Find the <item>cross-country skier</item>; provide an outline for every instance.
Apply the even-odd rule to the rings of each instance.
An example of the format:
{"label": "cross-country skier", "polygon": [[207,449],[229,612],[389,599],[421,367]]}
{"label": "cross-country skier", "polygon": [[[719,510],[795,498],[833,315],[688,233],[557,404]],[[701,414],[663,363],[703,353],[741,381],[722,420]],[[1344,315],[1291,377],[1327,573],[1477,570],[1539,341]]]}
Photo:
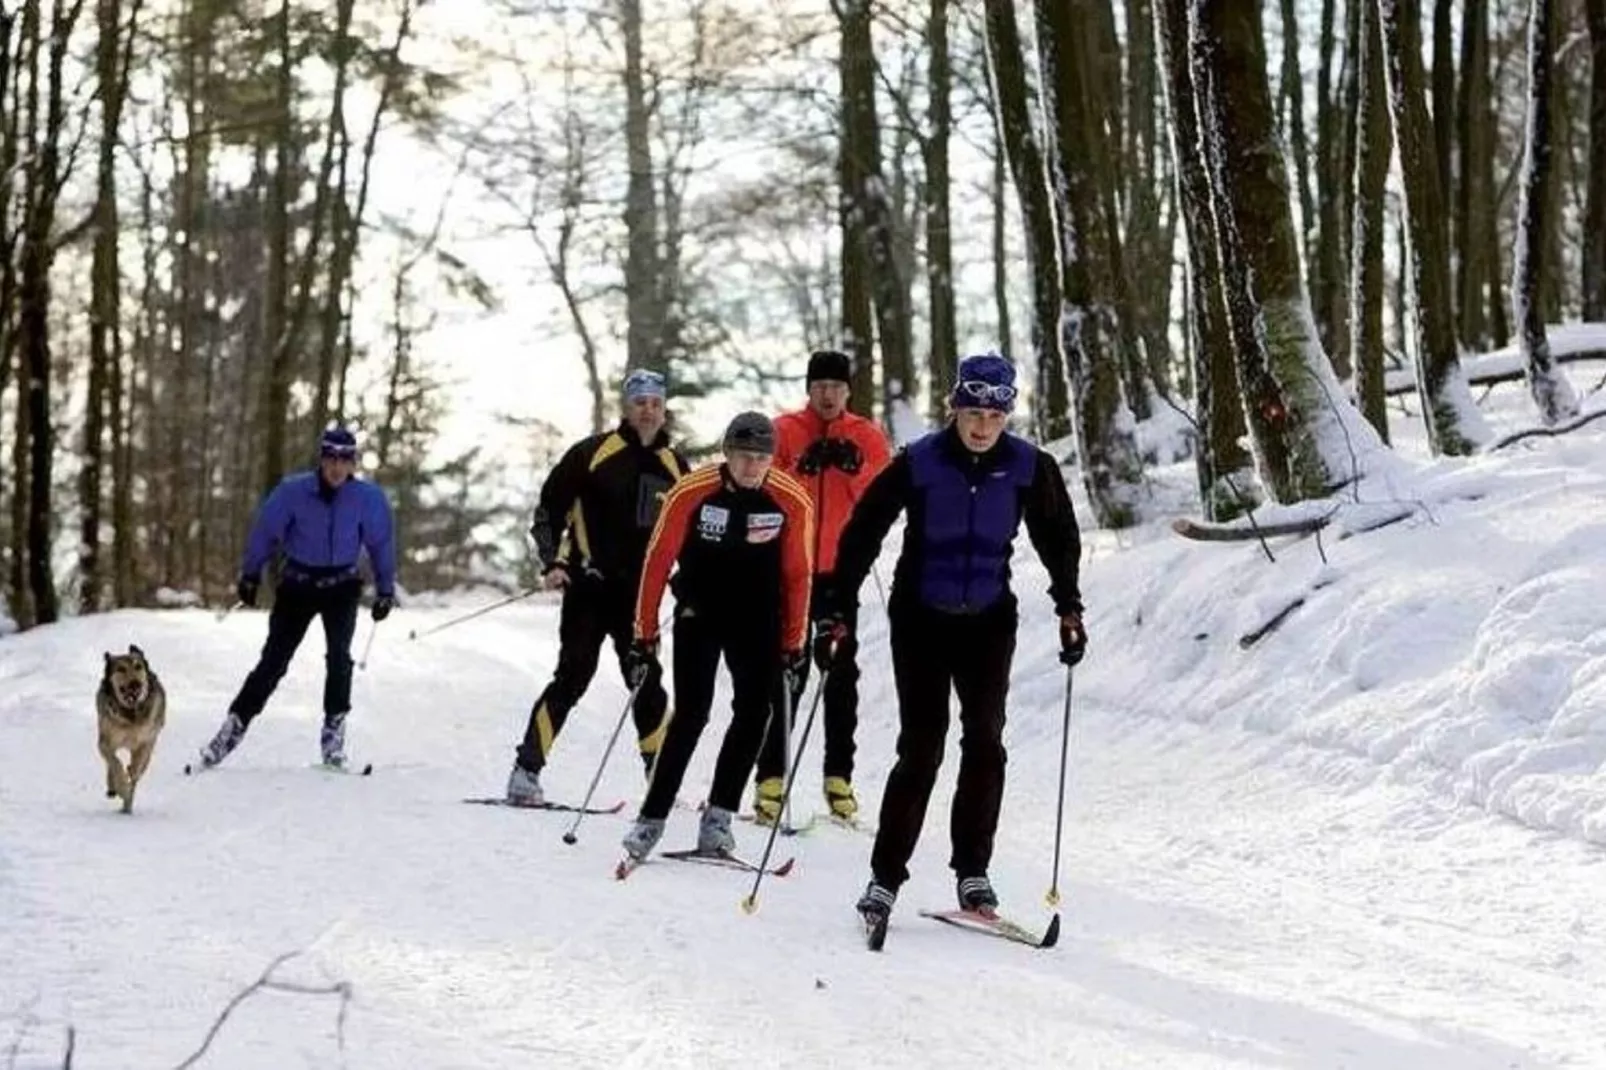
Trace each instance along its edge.
{"label": "cross-country skier", "polygon": [[1017,626],[1017,602],[1010,586],[1012,548],[1022,519],[1050,578],[1049,593],[1059,619],[1062,660],[1072,666],[1082,658],[1086,642],[1078,584],[1080,536],[1065,482],[1053,457],[1005,429],[1016,395],[1014,366],[1002,356],[991,354],[962,359],[949,403],[954,417],[947,427],[907,445],[867,490],[841,538],[835,576],[820,627],[844,636],[849,609],[897,515],[907,511],[906,531],[889,599],[890,643],[900,722],[896,762],[886,782],[871,863],[872,878],[857,907],[868,923],[885,922],[905,881],[943,754],[951,687],[960,700],[961,756],[951,818],[952,857],[960,908],[990,914],[998,901],[987,876],[1006,772],[1002,732]]}
{"label": "cross-country skier", "polygon": [[[777,418],[775,466],[793,475],[808,490],[814,509],[814,606],[834,567],[841,531],[868,484],[891,460],[886,436],[875,423],[846,409],[850,394],[851,364],[847,354],[830,350],[812,353],[806,372],[808,406]],[[823,790],[832,815],[849,822],[857,816],[858,804],[852,785],[858,698],[857,642],[851,637],[857,621],[854,608],[848,608],[845,622],[849,635],[832,650],[832,637],[817,633],[813,645],[813,661],[824,675],[824,727]],[[784,723],[774,722],[759,755],[753,808],[761,824],[780,819],[788,741]],[[801,689],[806,682],[807,665],[795,685]],[[801,696],[793,695],[794,709]]]}
{"label": "cross-country skier", "polygon": [[637,819],[623,841],[629,857],[640,862],[656,845],[712,707],[719,660],[723,654],[732,682],[732,717],[720,750],[699,832],[698,851],[717,854],[735,851],[731,822],[773,710],[787,696],[787,677],[804,672],[811,571],[812,508],[805,490],[772,464],[776,440],[770,419],[752,412],[739,414],[728,427],[723,440],[725,463],[702,468],[677,482],[662,510],[649,547],[635,612],[636,639],[628,657],[627,675],[638,680],[658,671],[658,612],[671,569],[679,565],[672,586],[675,597],[673,668],[676,708]]}
{"label": "cross-country skier", "polygon": [[325,766],[344,766],[345,723],[350,707],[353,662],[350,654],[363,582],[358,570],[359,555],[365,550],[374,573],[375,597],[370,613],[375,622],[383,621],[395,606],[396,553],[391,508],[382,488],[355,476],[359,450],[353,433],[337,426],[322,433],[318,468],[286,476],[261,504],[248,540],[237,586],[239,602],[255,607],[263,567],[278,553],[284,558],[271,614],[267,640],[215,737],[200,750],[201,767],[217,765],[237,747],[253,719],[261,712],[283,676],[314,618],[320,618],[327,643],[321,750]]}
{"label": "cross-country skier", "polygon": [[[593,680],[604,640],[611,640],[622,667],[632,639],[635,601],[648,540],[670,487],[690,466],[671,445],[666,430],[666,380],[660,373],[640,368],[627,375],[622,386],[623,419],[615,430],[583,439],[570,448],[544,482],[531,531],[548,589],[562,589],[558,663],[552,680],[534,702],[506,787],[507,802],[536,807],[545,801],[539,777],[565,720]],[[642,761],[649,774],[661,741],[668,703],[659,672],[651,672],[636,690],[632,709]]]}

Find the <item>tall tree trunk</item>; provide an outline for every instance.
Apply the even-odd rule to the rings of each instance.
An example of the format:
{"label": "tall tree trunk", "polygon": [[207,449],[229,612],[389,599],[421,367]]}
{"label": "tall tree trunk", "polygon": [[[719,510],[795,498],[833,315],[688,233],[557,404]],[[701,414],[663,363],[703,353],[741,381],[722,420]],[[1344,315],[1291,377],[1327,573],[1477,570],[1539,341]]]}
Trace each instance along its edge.
{"label": "tall tree trunk", "polygon": [[[1494,215],[1493,192],[1488,180],[1493,152],[1491,128],[1487,120],[1490,103],[1488,43],[1488,0],[1466,0],[1462,15],[1461,61],[1456,142],[1460,179],[1456,187],[1454,236],[1456,245],[1458,336],[1463,346],[1473,350],[1484,349],[1489,344],[1484,291],[1489,274],[1485,217]],[[1590,0],[1605,7],[1606,0]]]}
{"label": "tall tree trunk", "polygon": [[1304,91],[1302,69],[1299,53],[1300,34],[1295,0],[1280,0],[1283,50],[1280,85],[1283,102],[1284,137],[1291,147],[1294,160],[1300,217],[1301,248],[1307,252],[1314,249],[1314,229],[1317,215],[1311,185],[1311,168],[1304,116]]}
{"label": "tall tree trunk", "polygon": [[1318,326],[1337,375],[1342,381],[1350,378],[1346,254],[1348,246],[1351,206],[1349,153],[1352,145],[1355,102],[1354,76],[1358,10],[1364,0],[1354,0],[1346,5],[1345,44],[1334,87],[1333,66],[1336,47],[1336,0],[1323,0],[1318,81],[1317,156],[1318,222],[1311,290]]}
{"label": "tall tree trunk", "polygon": [[[1039,65],[1049,138],[1047,143],[1050,185],[1055,195],[1063,303],[1058,326],[1075,414],[1073,420],[1082,472],[1098,525],[1117,529],[1137,523],[1143,493],[1142,467],[1129,412],[1123,411],[1120,362],[1113,302],[1110,249],[1103,244],[1114,236],[1112,221],[1101,217],[1100,174],[1095,170],[1107,154],[1096,82],[1083,76],[1089,68],[1078,46],[1093,23],[1087,0],[1070,0],[1064,3],[1036,5]],[[1146,377],[1140,377],[1137,390],[1147,389]]]}
{"label": "tall tree trunk", "polygon": [[[1229,289],[1229,318],[1233,322],[1241,387],[1260,477],[1275,499],[1283,503],[1324,495],[1362,475],[1360,456],[1380,446],[1375,436],[1346,402],[1319,340],[1303,282],[1286,171],[1276,136],[1259,6],[1192,0],[1191,60],[1212,181],[1218,241]],[[1255,321],[1254,341],[1243,338],[1241,323],[1246,311]]]}
{"label": "tall tree trunk", "polygon": [[[1012,0],[985,0],[986,47],[992,91],[1023,218],[1027,265],[1032,285],[1031,339],[1036,362],[1033,420],[1034,430],[1040,441],[1062,438],[1073,431],[1060,330],[1062,295],[1054,211],[1049,192],[1045,161],[1028,104],[1024,59]],[[1086,456],[1080,456],[1084,481],[1089,479]]]}
{"label": "tall tree trunk", "polygon": [[840,234],[841,320],[840,347],[851,360],[850,409],[860,415],[874,419],[876,404],[873,315],[864,214],[855,192],[864,186],[863,168],[867,152],[855,141],[862,131],[850,116],[853,80],[846,64],[838,63],[839,95],[838,217]]}
{"label": "tall tree trunk", "polygon": [[274,164],[268,207],[268,253],[263,340],[262,344],[269,357],[261,419],[265,442],[261,488],[270,491],[284,475],[286,463],[285,453],[292,374],[292,353],[285,343],[289,327],[289,257],[292,222],[290,208],[295,195],[294,94],[295,55],[292,48],[290,0],[283,0],[275,24],[278,37],[277,99],[275,103]]}
{"label": "tall tree trunk", "polygon": [[625,275],[627,326],[627,367],[649,367],[668,373],[668,355],[662,344],[667,310],[659,306],[658,210],[650,132],[650,117],[643,53],[642,0],[619,0],[625,51],[624,75],[626,98],[625,124],[628,177],[624,214],[627,236]]}
{"label": "tall tree trunk", "polygon": [[[12,176],[18,153],[20,98],[16,73],[21,64],[13,64],[13,35],[16,29],[16,15],[8,9],[0,9],[0,176]],[[11,198],[13,182],[0,179],[0,402],[4,399],[11,376],[14,334],[12,328],[15,292],[14,256],[15,234],[11,224]],[[0,547],[0,558],[6,562],[7,592],[13,605],[21,582],[14,582],[12,540],[8,539]],[[8,520],[12,486],[6,480],[4,464],[9,459],[0,454],[0,508]],[[16,438],[23,436],[19,427]]]}
{"label": "tall tree trunk", "polygon": [[1007,147],[1002,127],[995,117],[1000,115],[990,81],[984,82],[989,113],[994,116],[992,147],[992,170],[990,186],[991,222],[990,242],[993,296],[998,344],[1002,352],[1013,355],[1012,322],[1009,295],[1008,264],[1008,213],[1009,165]]}
{"label": "tall tree trunk", "polygon": [[[1456,0],[1435,0],[1433,28],[1433,60],[1431,74],[1431,108],[1433,153],[1442,205],[1448,206],[1455,203],[1452,166],[1456,77],[1453,34],[1453,10]],[[1445,225],[1447,259],[1453,246],[1451,228]]]}
{"label": "tall tree trunk", "polygon": [[[79,491],[81,517],[79,554],[80,610],[86,614],[100,608],[102,587],[100,560],[106,433],[106,410],[122,387],[116,373],[120,273],[119,266],[119,223],[115,167],[117,139],[126,84],[125,47],[121,39],[122,0],[97,0],[98,39],[96,60],[101,110],[101,137],[98,156],[90,322],[90,361]],[[134,0],[127,36],[133,38],[140,0]]]}
{"label": "tall tree trunk", "polygon": [[1168,102],[1180,207],[1188,251],[1188,338],[1199,438],[1196,459],[1203,513],[1208,520],[1225,520],[1241,511],[1252,488],[1242,474],[1252,472],[1252,460],[1240,443],[1246,431],[1233,357],[1233,345],[1221,283],[1221,268],[1215,240],[1208,176],[1203,165],[1197,110],[1188,57],[1187,0],[1155,0],[1156,33]]}
{"label": "tall tree trunk", "polygon": [[[23,289],[13,255],[6,256],[6,280],[14,289],[6,303],[13,312],[15,328],[8,342],[15,369],[16,402],[12,448],[12,486],[9,529],[11,540],[8,581],[10,614],[20,628],[29,627],[35,618],[29,579],[29,529],[31,485],[31,421],[30,370],[24,348]],[[26,71],[26,97],[15,91],[12,96],[19,102],[15,111],[24,114],[19,137],[14,135],[13,168],[27,162],[21,207],[22,226],[10,240],[27,242],[28,227],[40,189],[35,151],[39,139],[40,95],[39,77],[42,30],[39,0],[29,0],[22,7],[17,88]],[[17,117],[11,116],[14,132]]]}
{"label": "tall tree trunk", "polygon": [[[930,329],[930,353],[928,363],[928,418],[934,425],[943,422],[948,396],[952,391],[958,355],[950,221],[949,143],[952,123],[947,11],[950,0],[930,0],[927,30],[930,131],[923,145],[927,202],[925,221]],[[999,344],[1007,353],[1008,340],[1000,337]]]}
{"label": "tall tree trunk", "polygon": [[1373,0],[1357,0],[1360,15],[1356,38],[1358,95],[1355,133],[1350,281],[1350,314],[1351,364],[1355,377],[1355,392],[1363,414],[1385,443],[1390,440],[1386,405],[1383,314],[1385,291],[1384,263],[1386,187],[1392,151],[1382,45],[1377,8]]}
{"label": "tall tree trunk", "polygon": [[1406,268],[1412,283],[1414,333],[1416,344],[1416,376],[1430,448],[1436,454],[1463,455],[1473,452],[1486,434],[1460,365],[1449,288],[1449,264],[1445,217],[1432,129],[1425,104],[1419,17],[1415,0],[1378,0],[1395,146],[1399,157],[1405,195],[1405,217],[1410,239],[1410,253]]}
{"label": "tall tree trunk", "polygon": [[1591,52],[1591,70],[1586,207],[1581,251],[1582,267],[1581,293],[1583,319],[1595,322],[1606,320],[1606,0],[1586,0]]}
{"label": "tall tree trunk", "polygon": [[912,423],[916,382],[910,335],[911,318],[908,293],[895,249],[895,220],[883,175],[875,100],[875,57],[873,49],[869,0],[832,0],[841,28],[841,61],[846,123],[854,129],[849,142],[860,157],[855,171],[861,184],[849,190],[855,212],[861,216],[880,351],[885,417],[888,427],[902,437],[901,426]]}
{"label": "tall tree trunk", "polygon": [[1546,216],[1554,207],[1552,174],[1553,134],[1550,111],[1555,90],[1552,53],[1556,22],[1554,0],[1530,0],[1528,46],[1529,94],[1524,166],[1513,278],[1513,320],[1518,324],[1527,385],[1543,423],[1552,426],[1579,413],[1579,401],[1570,383],[1556,365],[1548,343],[1541,297],[1547,269],[1545,243],[1550,220]]}

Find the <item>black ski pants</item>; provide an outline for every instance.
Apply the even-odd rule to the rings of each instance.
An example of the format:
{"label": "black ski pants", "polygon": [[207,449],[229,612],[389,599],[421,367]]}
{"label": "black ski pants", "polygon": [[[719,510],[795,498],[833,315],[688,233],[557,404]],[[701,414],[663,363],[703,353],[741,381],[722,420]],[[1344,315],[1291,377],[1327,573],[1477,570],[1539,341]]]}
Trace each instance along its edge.
{"label": "black ski pants", "polygon": [[260,714],[287,670],[314,617],[321,620],[326,642],[326,670],[323,697],[323,709],[326,721],[349,712],[353,663],[350,650],[355,631],[362,586],[361,579],[352,578],[326,584],[280,582],[269,618],[269,632],[256,666],[251,670],[229,709],[247,725]]}
{"label": "black ski pants", "polygon": [[723,655],[732,682],[732,716],[718,755],[708,805],[734,811],[739,807],[741,790],[751,773],[773,709],[782,699],[783,686],[775,621],[705,617],[693,612],[679,612],[674,627],[673,671],[676,706],[639,815],[644,818],[665,819],[672,807],[709,716],[714,698],[719,661]]}
{"label": "black ski pants", "polygon": [[[633,638],[633,618],[636,589],[632,585],[582,577],[574,579],[564,593],[560,611],[558,663],[552,679],[533,704],[517,755],[517,764],[532,772],[541,772],[570,712],[579,702],[596,674],[603,642],[610,639],[621,664]],[[636,694],[632,709],[642,759],[649,771],[663,737],[663,724],[668,703],[659,671],[654,671]]]}
{"label": "black ski pants", "polygon": [[950,714],[950,686],[959,699],[961,736],[960,763],[951,814],[952,867],[957,877],[985,875],[991,858],[1004,785],[1006,755],[1002,740],[1010,671],[1016,642],[1017,612],[1013,599],[1006,598],[999,606],[974,615],[945,614],[913,603],[893,607],[890,617],[890,640],[900,723],[896,761],[884,789],[871,866],[875,881],[895,891],[909,878],[908,864],[919,838],[944,749]]}
{"label": "black ski pants", "polygon": [[[851,781],[854,770],[860,671],[857,662],[857,606],[849,607],[845,622],[850,632],[838,646],[826,674],[822,699],[824,747],[823,775]],[[777,719],[767,733],[760,754],[756,776],[757,781],[784,776],[788,749],[794,749],[801,727],[793,723],[789,740],[785,720]],[[790,696],[793,710],[798,711],[814,665],[811,657],[808,670],[796,683],[796,692]],[[817,576],[814,581],[811,607],[821,607],[821,593],[832,579],[828,576]]]}

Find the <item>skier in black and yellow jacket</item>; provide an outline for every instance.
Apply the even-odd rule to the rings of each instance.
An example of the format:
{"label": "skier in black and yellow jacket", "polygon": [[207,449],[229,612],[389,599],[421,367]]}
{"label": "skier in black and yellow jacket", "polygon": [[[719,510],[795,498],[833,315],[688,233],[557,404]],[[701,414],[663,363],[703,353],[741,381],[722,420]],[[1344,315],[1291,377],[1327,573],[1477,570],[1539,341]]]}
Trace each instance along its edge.
{"label": "skier in black and yellow jacket", "polygon": [[[544,802],[539,776],[567,717],[594,678],[603,641],[610,638],[621,663],[632,641],[634,605],[648,542],[667,491],[690,466],[670,444],[665,428],[665,377],[644,368],[628,374],[623,385],[624,418],[616,430],[581,440],[569,449],[544,482],[531,531],[547,588],[563,590],[558,664],[552,680],[533,705],[505,792],[509,804],[536,806]],[[653,673],[637,689],[633,709],[641,756],[649,774],[662,739],[668,704],[660,673]]]}

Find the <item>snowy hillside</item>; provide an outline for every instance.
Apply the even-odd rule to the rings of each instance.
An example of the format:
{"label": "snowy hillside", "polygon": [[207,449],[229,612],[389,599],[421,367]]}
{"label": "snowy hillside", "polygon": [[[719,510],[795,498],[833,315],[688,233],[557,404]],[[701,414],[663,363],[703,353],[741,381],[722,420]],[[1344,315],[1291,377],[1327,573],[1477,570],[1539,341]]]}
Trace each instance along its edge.
{"label": "snowy hillside", "polygon": [[[1361,498],[1415,503],[1409,520],[1340,539],[1349,509],[1321,539],[1273,539],[1274,564],[1256,546],[1189,543],[1158,523],[1131,534],[1090,534],[1083,567],[1092,652],[1076,679],[1060,947],[1040,952],[943,929],[913,911],[952,903],[945,840],[955,738],[884,956],[861,951],[851,906],[867,875],[869,837],[828,826],[780,844],[798,868],[765,884],[756,915],[738,909],[749,879],[705,867],[647,866],[622,885],[610,877],[627,816],[587,818],[575,847],[560,842],[567,817],[461,806],[462,796],[500,791],[528,705],[555,663],[556,603],[534,600],[414,642],[406,638],[468,606],[406,607],[378,631],[367,671],[358,674],[350,746],[378,769],[368,780],[314,772],[322,645],[315,636],[241,750],[218,772],[187,780],[178,770],[212,731],[265,635],[262,613],[121,612],[0,639],[0,1067],[59,1067],[70,1026],[79,1070],[176,1067],[199,1048],[222,1009],[279,955],[301,950],[274,978],[317,988],[349,984],[349,1007],[338,996],[263,990],[237,1006],[196,1066],[254,1068],[1045,1067],[1606,1068],[1606,851],[1606,420],[1562,439],[1533,439],[1483,459],[1436,463]],[[1041,572],[1025,547],[1016,559],[1025,621],[1013,680],[1010,778],[993,874],[1010,913],[1046,921],[1063,687]],[[133,642],[146,649],[171,694],[170,723],[132,818],[101,797],[92,701],[103,653]],[[884,617],[868,584],[859,785],[873,812],[895,740]],[[608,665],[568,726],[547,780],[553,795],[582,795],[625,695]],[[637,802],[639,767],[617,755],[599,794]],[[686,782],[690,800],[706,789],[725,699]],[[798,796],[801,811],[818,809],[818,736]],[[665,846],[691,840],[694,816],[677,811]],[[1300,597],[1304,601],[1254,642],[1240,643]],[[1192,478],[1181,468],[1162,476],[1163,494]],[[741,826],[743,848],[757,853],[760,835]]]}

